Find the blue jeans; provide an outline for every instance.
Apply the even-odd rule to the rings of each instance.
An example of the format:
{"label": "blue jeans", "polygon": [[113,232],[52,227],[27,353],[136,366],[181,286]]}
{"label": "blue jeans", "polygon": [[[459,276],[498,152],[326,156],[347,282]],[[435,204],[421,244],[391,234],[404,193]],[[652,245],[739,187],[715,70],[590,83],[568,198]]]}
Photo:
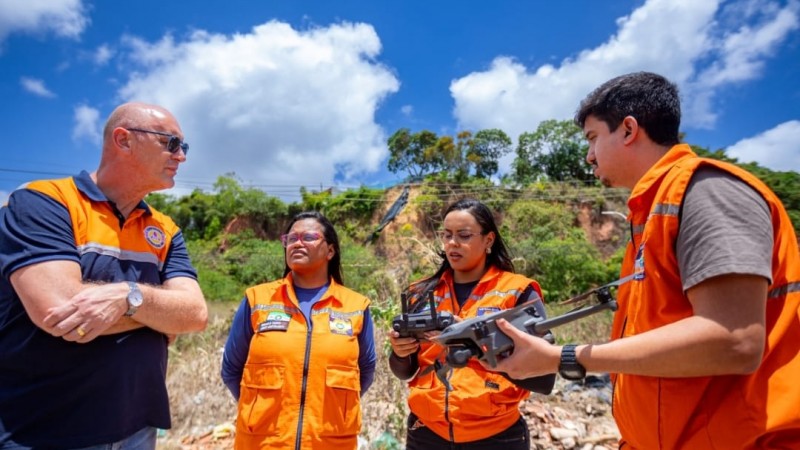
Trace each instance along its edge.
{"label": "blue jeans", "polygon": [[155,450],[157,434],[156,428],[152,427],[145,427],[132,435],[122,440],[115,442],[77,449],[74,450]]}

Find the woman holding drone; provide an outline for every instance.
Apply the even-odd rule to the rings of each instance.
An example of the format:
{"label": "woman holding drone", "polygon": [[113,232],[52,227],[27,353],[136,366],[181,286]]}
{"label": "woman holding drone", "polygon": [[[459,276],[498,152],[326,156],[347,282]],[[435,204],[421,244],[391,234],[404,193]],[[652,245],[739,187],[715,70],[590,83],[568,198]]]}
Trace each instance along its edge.
{"label": "woman holding drone", "polygon": [[[444,348],[428,341],[440,331],[425,331],[424,338],[402,337],[396,330],[389,333],[393,351],[390,360],[391,370],[398,378],[409,381],[410,392],[408,398],[410,413],[407,424],[407,449],[457,449],[470,450],[502,448],[506,450],[529,450],[530,438],[527,426],[519,411],[519,403],[527,397],[530,391],[546,394],[553,388],[555,374],[523,380],[513,380],[501,374],[488,371],[473,357],[464,367],[453,370],[446,383],[437,377],[437,362],[444,353]],[[440,237],[443,245],[442,264],[434,275],[411,285],[406,292],[412,312],[428,306],[428,296],[432,292],[436,311],[452,313],[457,321],[493,313],[534,300],[541,317],[545,317],[541,289],[536,281],[514,273],[514,267],[490,210],[482,203],[473,199],[462,199],[447,207]]]}

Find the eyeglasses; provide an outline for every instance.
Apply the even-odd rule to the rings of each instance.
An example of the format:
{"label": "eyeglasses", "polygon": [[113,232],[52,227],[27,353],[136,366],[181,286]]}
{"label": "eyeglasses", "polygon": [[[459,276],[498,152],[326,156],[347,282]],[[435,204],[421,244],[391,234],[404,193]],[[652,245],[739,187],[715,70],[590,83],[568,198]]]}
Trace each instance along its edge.
{"label": "eyeglasses", "polygon": [[280,236],[280,240],[284,247],[287,247],[298,242],[302,242],[303,245],[315,243],[317,241],[323,238],[322,234],[315,232],[306,232],[304,233],[292,233],[284,234]]}
{"label": "eyeglasses", "polygon": [[469,242],[473,236],[486,234],[483,232],[475,233],[464,231],[453,233],[449,231],[439,231],[437,234],[443,243],[447,243],[453,240],[459,244],[465,244]]}
{"label": "eyeglasses", "polygon": [[172,154],[176,153],[179,149],[183,150],[184,155],[188,155],[189,144],[183,141],[177,136],[168,133],[156,131],[140,129],[136,128],[127,128],[126,130],[130,131],[146,133],[159,135],[169,137],[169,139],[166,145],[167,150]]}

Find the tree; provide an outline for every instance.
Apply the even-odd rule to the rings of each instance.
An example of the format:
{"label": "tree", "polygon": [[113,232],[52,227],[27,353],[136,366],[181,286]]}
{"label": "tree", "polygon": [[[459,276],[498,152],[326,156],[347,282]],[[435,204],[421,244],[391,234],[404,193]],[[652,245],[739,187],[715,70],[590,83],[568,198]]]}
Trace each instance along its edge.
{"label": "tree", "polygon": [[412,179],[418,179],[431,172],[432,166],[432,162],[429,158],[432,152],[430,148],[434,147],[438,139],[435,133],[425,130],[412,134],[408,128],[402,128],[394,133],[388,140],[388,144],[390,155],[387,168],[390,172],[395,173],[402,171],[406,171]]}
{"label": "tree", "polygon": [[554,120],[547,120],[540,123],[535,133],[524,133],[520,135],[516,152],[517,156],[512,164],[514,181],[523,185],[544,179],[555,181],[577,180],[584,181],[593,180],[591,168],[585,161],[588,145],[585,140],[581,129],[571,120],[558,121]]}
{"label": "tree", "polygon": [[466,158],[475,168],[475,176],[479,178],[488,178],[497,173],[498,169],[498,162],[500,158],[511,151],[512,141],[504,132],[498,129],[488,129],[479,131],[470,142]]}
{"label": "tree", "polygon": [[200,189],[195,189],[189,195],[173,198],[161,193],[152,193],[147,197],[147,201],[164,214],[170,216],[181,229],[183,234],[187,240],[200,238],[204,236],[207,228],[217,210],[215,197],[204,192]]}
{"label": "tree", "polygon": [[467,157],[469,148],[473,145],[473,139],[471,131],[462,131],[457,134],[455,139],[449,136],[441,137],[437,143],[436,147],[437,155],[441,158],[436,160],[441,164],[437,167],[444,172],[450,180],[458,182],[463,182],[468,178],[470,162]]}
{"label": "tree", "polygon": [[432,171],[449,173],[454,168],[460,167],[461,163],[461,154],[459,148],[451,136],[442,136],[437,139],[435,144],[425,150],[425,158],[430,162]]}
{"label": "tree", "polygon": [[483,130],[474,135],[469,131],[459,132],[455,137],[449,136],[438,137],[435,133],[425,130],[413,134],[405,127],[394,133],[388,140],[390,155],[387,167],[390,172],[406,171],[412,179],[420,179],[435,172],[452,181],[463,182],[472,174],[478,178],[489,178],[497,172],[500,158],[511,151],[512,140],[500,129]]}

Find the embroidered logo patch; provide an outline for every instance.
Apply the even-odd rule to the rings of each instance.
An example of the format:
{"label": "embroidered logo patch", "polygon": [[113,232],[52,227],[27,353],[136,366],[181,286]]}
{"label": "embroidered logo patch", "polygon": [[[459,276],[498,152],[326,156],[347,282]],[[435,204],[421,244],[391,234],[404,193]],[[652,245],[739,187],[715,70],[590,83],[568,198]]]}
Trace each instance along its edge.
{"label": "embroidered logo patch", "polygon": [[343,335],[352,336],[353,334],[352,324],[350,320],[345,318],[339,318],[331,317],[329,321],[329,326],[331,333],[336,334]]}
{"label": "embroidered logo patch", "polygon": [[258,332],[271,331],[285,331],[288,329],[291,319],[291,315],[281,311],[271,311],[268,315],[265,321],[259,324],[258,328]]}
{"label": "embroidered logo patch", "polygon": [[160,249],[165,245],[165,233],[160,229],[154,226],[149,226],[145,228],[144,233],[145,238],[149,244],[155,248]]}

